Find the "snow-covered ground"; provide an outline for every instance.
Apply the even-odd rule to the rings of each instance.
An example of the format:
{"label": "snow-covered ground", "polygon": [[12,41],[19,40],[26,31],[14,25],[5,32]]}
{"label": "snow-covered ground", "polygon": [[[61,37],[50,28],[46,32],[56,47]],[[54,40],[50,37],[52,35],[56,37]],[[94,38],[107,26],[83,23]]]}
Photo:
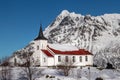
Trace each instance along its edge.
{"label": "snow-covered ground", "polygon": [[[89,67],[83,67],[85,68],[80,69],[82,68],[75,68],[71,69],[69,74],[68,76],[64,76],[61,70],[48,68],[35,68],[34,72],[35,71],[36,71],[33,76],[34,80],[94,80],[98,77],[104,78],[102,79],[105,80],[120,80],[120,70],[105,69],[101,70],[98,69],[94,67],[90,67],[90,69],[87,68]],[[27,77],[25,72],[23,68],[19,67],[15,67],[11,69],[12,79],[13,80],[27,80],[26,76]]]}
{"label": "snow-covered ground", "polygon": [[52,69],[48,69],[43,71],[45,75],[46,74],[47,75],[48,74],[56,77],[54,78],[46,78],[46,76],[44,76],[40,78],[36,78],[36,80],[94,80],[98,77],[104,78],[102,79],[105,80],[120,80],[120,71],[116,70],[105,69],[101,70],[91,67],[89,71],[88,68],[79,69],[81,68],[72,69],[70,72],[70,75],[66,77],[67,76],[59,75],[59,74],[56,70]]}

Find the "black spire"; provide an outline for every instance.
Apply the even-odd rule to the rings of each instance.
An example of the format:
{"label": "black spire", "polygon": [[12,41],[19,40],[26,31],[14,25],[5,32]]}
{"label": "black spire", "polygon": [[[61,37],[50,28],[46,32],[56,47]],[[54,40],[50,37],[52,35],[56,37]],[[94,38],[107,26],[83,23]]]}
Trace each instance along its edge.
{"label": "black spire", "polygon": [[40,28],[38,37],[33,40],[48,40],[44,37],[42,29],[42,25],[40,25]]}

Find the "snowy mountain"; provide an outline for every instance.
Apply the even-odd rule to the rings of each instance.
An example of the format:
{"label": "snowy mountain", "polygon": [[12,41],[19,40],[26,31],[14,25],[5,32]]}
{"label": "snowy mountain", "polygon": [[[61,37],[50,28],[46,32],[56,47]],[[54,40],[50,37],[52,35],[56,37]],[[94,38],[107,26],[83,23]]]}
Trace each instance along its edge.
{"label": "snowy mountain", "polygon": [[77,14],[73,12],[71,13],[66,10],[63,10],[51,24],[45,29],[44,34],[47,39],[48,39],[49,43],[57,43],[61,44],[65,43],[73,45],[77,47],[77,48],[86,49],[90,51],[94,54],[94,63],[99,66],[105,67],[108,62],[112,64],[113,64],[114,67],[119,68],[120,68],[120,32],[120,14],[105,14],[100,16],[96,16],[86,15],[84,16],[80,14]]}

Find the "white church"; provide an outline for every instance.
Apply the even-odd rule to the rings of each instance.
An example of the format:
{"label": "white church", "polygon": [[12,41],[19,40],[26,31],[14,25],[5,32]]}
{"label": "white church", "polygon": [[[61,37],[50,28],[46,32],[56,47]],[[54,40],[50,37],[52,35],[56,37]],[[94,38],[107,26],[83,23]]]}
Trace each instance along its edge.
{"label": "white church", "polygon": [[66,65],[77,66],[75,67],[80,66],[92,66],[93,64],[93,57],[92,53],[91,53],[88,51],[83,49],[79,49],[76,47],[72,45],[68,44],[49,44],[47,40],[44,36],[43,34],[42,27],[40,27],[39,35],[37,36],[38,37],[33,40],[35,41],[32,41],[34,49],[34,51],[33,56],[35,61],[36,61],[38,62],[33,64],[36,65],[38,65],[42,67],[49,66],[65,65]]}
{"label": "white church", "polygon": [[[52,44],[48,43],[48,40],[44,37],[42,29],[42,26],[40,26],[40,30],[38,36],[31,42],[33,49],[32,59],[33,59],[32,65],[36,66],[45,67],[49,67],[61,65],[70,66],[80,67],[81,66],[92,66],[93,64],[93,54],[88,51],[84,49],[79,49],[76,47],[72,45],[68,44]],[[17,59],[17,63],[19,63],[23,64],[20,59],[18,60],[19,59],[15,57],[14,58],[14,59],[11,60],[11,62],[15,63],[15,58],[16,58]]]}

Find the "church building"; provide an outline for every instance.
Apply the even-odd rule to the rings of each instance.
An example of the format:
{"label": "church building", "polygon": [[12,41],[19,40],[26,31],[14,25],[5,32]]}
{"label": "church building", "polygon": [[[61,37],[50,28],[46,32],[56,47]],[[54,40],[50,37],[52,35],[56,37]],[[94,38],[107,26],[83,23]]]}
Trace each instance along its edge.
{"label": "church building", "polygon": [[93,64],[93,57],[92,53],[91,53],[88,51],[84,49],[79,49],[76,47],[72,45],[68,44],[52,44],[48,43],[48,40],[44,37],[42,29],[42,26],[40,26],[40,30],[38,36],[32,41],[34,50],[33,56],[35,63],[34,61],[33,65],[44,67],[50,66],[65,65],[79,66],[92,66]]}

